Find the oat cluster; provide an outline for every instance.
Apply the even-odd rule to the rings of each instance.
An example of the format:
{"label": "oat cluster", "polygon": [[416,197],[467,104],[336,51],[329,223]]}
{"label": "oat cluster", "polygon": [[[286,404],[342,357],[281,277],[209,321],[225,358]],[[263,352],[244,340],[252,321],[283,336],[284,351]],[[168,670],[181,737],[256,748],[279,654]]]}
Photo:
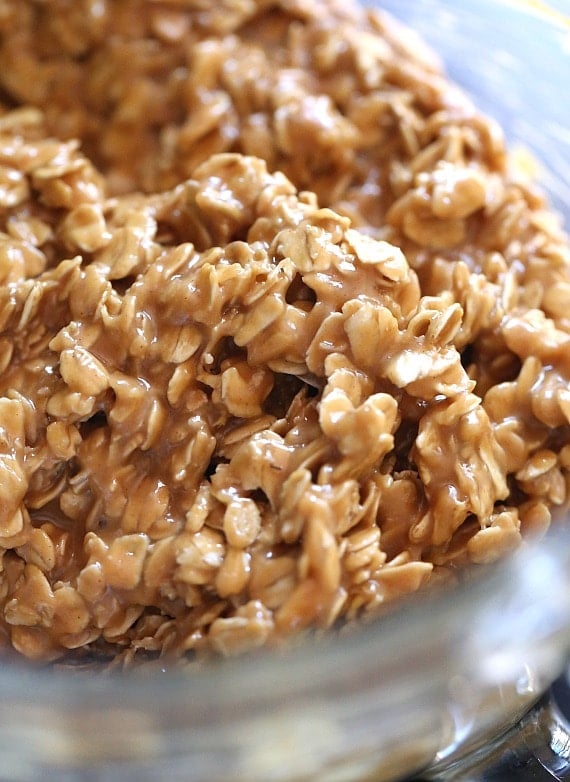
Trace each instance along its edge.
{"label": "oat cluster", "polygon": [[570,499],[570,254],[568,242],[542,198],[512,165],[499,130],[449,82],[434,57],[388,17],[339,0],[179,0],[6,1],[0,10],[0,644],[34,660],[56,660],[73,650],[127,664],[155,655],[194,660],[211,653],[230,655],[281,642],[300,632],[373,618],[390,601],[431,584],[453,581],[468,563],[489,563],[546,529]]}

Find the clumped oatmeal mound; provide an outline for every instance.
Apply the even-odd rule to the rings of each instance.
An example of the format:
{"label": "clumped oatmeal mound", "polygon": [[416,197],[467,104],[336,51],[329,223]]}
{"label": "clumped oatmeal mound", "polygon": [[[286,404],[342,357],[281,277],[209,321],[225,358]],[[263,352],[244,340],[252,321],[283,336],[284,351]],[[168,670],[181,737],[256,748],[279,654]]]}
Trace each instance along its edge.
{"label": "clumped oatmeal mound", "polygon": [[513,174],[501,135],[446,79],[436,62],[389,19],[339,0],[262,2],[244,0],[11,2],[0,5],[0,603],[2,644],[36,660],[54,660],[71,650],[87,650],[126,664],[155,653],[191,658],[212,652],[230,655],[280,641],[303,629],[325,628],[372,616],[388,601],[432,583],[453,580],[461,565],[491,562],[550,525],[552,512],[570,504],[570,256],[567,241],[537,193]]}

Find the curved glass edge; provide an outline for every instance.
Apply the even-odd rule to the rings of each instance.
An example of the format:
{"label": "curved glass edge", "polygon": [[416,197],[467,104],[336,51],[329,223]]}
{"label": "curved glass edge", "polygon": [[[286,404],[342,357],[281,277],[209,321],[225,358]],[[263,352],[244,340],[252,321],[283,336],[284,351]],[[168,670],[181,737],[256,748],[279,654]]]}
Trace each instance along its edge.
{"label": "curved glass edge", "polygon": [[84,768],[126,782],[164,779],[191,782],[213,779],[230,782],[239,772],[252,781],[309,779],[317,781],[370,779],[387,781],[435,763],[442,769],[487,733],[516,721],[563,668],[570,646],[570,530],[565,526],[555,530],[539,543],[529,544],[502,563],[482,569],[450,594],[425,595],[349,636],[304,643],[281,654],[230,661],[190,674],[177,670],[160,676],[141,673],[75,676],[61,671],[46,677],[45,672],[9,666],[1,670],[0,729],[3,780],[33,781],[40,771],[45,780],[75,779]]}

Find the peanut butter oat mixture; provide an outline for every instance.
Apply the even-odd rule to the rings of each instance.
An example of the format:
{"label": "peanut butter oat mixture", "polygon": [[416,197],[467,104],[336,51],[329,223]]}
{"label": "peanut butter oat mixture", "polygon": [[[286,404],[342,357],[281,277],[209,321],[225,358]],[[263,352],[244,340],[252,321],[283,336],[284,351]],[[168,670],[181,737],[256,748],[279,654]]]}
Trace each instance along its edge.
{"label": "peanut butter oat mixture", "polygon": [[54,660],[76,649],[127,664],[157,654],[193,659],[211,652],[232,655],[287,639],[293,632],[361,621],[394,599],[434,582],[453,581],[461,566],[495,560],[549,526],[552,514],[570,503],[570,255],[568,241],[534,189],[514,176],[500,132],[447,80],[436,61],[385,15],[339,0],[113,0],[6,0],[0,7],[0,633],[2,645],[34,660]]}

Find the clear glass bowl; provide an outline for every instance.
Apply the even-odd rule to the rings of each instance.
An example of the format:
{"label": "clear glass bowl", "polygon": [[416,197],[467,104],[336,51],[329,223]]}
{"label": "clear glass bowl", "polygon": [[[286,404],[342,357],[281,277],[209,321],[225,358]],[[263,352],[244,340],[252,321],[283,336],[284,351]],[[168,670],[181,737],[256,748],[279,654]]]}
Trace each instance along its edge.
{"label": "clear glass bowl", "polygon": [[[570,530],[561,524],[556,533],[449,594],[417,598],[394,613],[351,635],[307,643],[277,656],[265,655],[216,664],[192,674],[157,670],[117,675],[63,671],[40,671],[4,663],[0,674],[0,779],[5,780],[90,780],[195,782],[241,780],[256,782],[391,780],[431,767],[433,774],[515,723],[563,668],[570,646]],[[451,75],[473,95],[479,107],[499,120],[512,144],[524,144],[540,162],[540,178],[556,206],[570,222],[570,105],[566,96],[570,72],[570,27],[561,14],[541,13],[537,3],[516,4],[494,0],[386,0],[380,4],[419,31],[440,53]]]}

